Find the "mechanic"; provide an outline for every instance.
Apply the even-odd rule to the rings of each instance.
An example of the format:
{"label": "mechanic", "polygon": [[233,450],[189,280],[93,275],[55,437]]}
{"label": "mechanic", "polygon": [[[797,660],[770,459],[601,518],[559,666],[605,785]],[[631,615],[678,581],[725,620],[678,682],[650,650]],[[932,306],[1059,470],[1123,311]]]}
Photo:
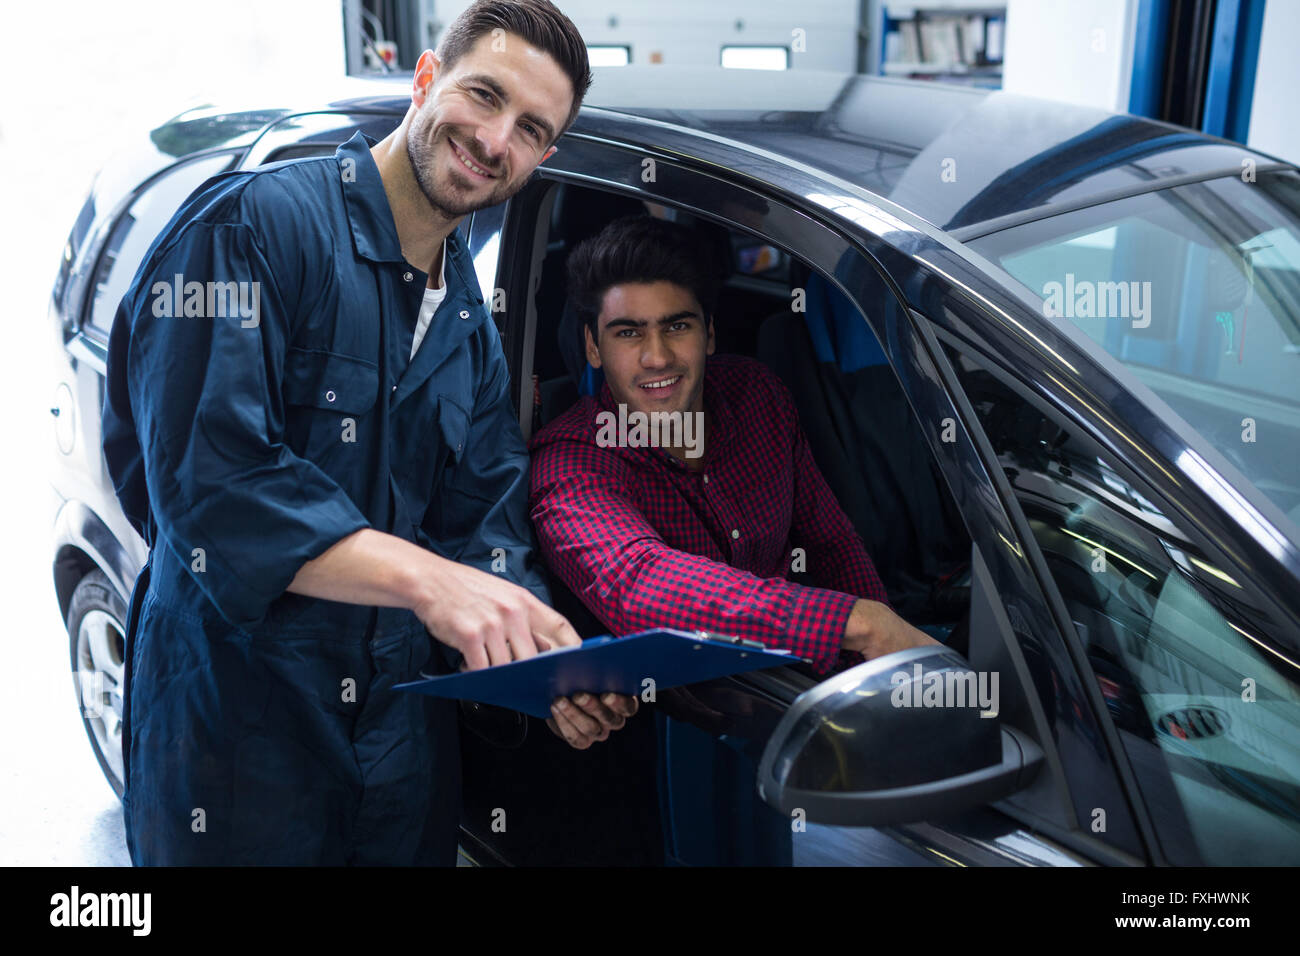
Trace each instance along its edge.
{"label": "mechanic", "polygon": [[[605,374],[600,396],[584,398],[533,437],[529,504],[545,560],[561,580],[615,635],[662,627],[715,631],[790,650],[808,661],[818,674],[898,650],[939,643],[898,616],[856,531],[829,490],[813,459],[786,387],[760,363],[742,356],[713,356],[713,317],[719,283],[709,249],[684,226],[645,215],[620,218],[575,248],[568,261],[568,295],[584,327],[587,361]],[[609,440],[608,422],[620,404],[645,416],[703,416],[703,449]],[[815,587],[789,581],[795,549],[800,549]]]}
{"label": "mechanic", "polygon": [[[585,44],[573,24],[546,0],[479,0],[461,15],[416,65],[408,111],[397,129],[378,143],[359,133],[332,155],[219,175],[192,194],[150,249],[120,308],[111,336],[103,427],[105,454],[123,510],[152,550],[130,601],[124,729],[125,822],[132,861],[144,864],[455,864],[460,789],[456,712],[452,703],[390,690],[423,671],[486,667],[579,641],[569,623],[547,605],[526,516],[526,453],[509,396],[507,366],[458,226],[466,215],[517,193],[573,121],[591,81]],[[206,315],[199,298],[178,318],[154,307],[155,291],[175,279],[256,294],[257,322]],[[623,719],[600,706],[595,721]]]}

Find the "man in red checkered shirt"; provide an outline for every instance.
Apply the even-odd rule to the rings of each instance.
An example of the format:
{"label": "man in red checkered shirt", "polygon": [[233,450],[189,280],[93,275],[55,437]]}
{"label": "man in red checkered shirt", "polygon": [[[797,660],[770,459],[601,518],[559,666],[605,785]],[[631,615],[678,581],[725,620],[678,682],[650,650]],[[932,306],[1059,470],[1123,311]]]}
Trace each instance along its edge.
{"label": "man in red checkered shirt", "polygon": [[[639,215],[618,220],[575,249],[568,262],[569,295],[584,325],[587,360],[606,377],[599,397],[584,398],[535,436],[531,444],[530,505],[544,557],[554,572],[616,636],[658,627],[707,630],[761,641],[804,657],[818,674],[897,650],[937,643],[895,615],[865,547],[818,471],[786,388],[761,363],[739,356],[713,356],[712,316],[719,285],[707,251],[686,227]],[[571,743],[584,727],[561,720],[558,728]],[[793,583],[788,574],[805,568],[817,586]]]}

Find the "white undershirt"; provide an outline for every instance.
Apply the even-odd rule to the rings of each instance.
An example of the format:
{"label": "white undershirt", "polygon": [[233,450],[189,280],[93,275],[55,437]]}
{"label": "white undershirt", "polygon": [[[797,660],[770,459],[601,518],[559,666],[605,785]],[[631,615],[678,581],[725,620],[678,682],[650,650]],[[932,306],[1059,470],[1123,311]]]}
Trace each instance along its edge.
{"label": "white undershirt", "polygon": [[440,272],[437,289],[426,288],[414,332],[411,359],[413,360],[435,312],[444,300],[447,293],[445,282],[446,240],[444,240],[440,260]]}

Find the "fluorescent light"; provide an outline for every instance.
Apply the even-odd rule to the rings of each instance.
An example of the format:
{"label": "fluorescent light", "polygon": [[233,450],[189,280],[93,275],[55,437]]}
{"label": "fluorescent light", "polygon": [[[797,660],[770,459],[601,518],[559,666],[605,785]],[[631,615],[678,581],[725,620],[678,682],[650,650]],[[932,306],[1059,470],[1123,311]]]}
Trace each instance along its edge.
{"label": "fluorescent light", "polygon": [[721,53],[721,64],[724,68],[747,69],[784,70],[789,67],[789,50],[783,46],[762,47],[758,46],[723,46]]}
{"label": "fluorescent light", "polygon": [[617,66],[627,66],[630,61],[630,47],[621,45],[587,45],[590,67]]}

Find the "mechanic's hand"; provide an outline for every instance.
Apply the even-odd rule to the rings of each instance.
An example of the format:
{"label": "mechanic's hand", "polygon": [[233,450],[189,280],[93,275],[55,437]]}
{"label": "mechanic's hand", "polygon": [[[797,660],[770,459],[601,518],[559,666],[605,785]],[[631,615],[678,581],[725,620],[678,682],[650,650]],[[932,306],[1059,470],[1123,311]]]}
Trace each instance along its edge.
{"label": "mechanic's hand", "polygon": [[465,669],[472,670],[528,658],[546,650],[581,644],[581,639],[564,616],[542,603],[527,590],[492,574],[439,557],[427,584],[429,596],[413,609],[433,637],[460,652],[465,661]]}
{"label": "mechanic's hand", "polygon": [[942,646],[939,642],[909,624],[883,603],[867,600],[858,600],[853,607],[841,645],[844,649],[859,652],[868,660],[896,651],[931,645]]}
{"label": "mechanic's hand", "polygon": [[549,728],[576,749],[585,750],[595,742],[605,740],[611,731],[622,729],[627,719],[637,712],[639,705],[636,697],[607,692],[599,697],[588,693],[578,693],[569,698],[559,697],[553,702],[551,710],[553,716],[546,721]]}

